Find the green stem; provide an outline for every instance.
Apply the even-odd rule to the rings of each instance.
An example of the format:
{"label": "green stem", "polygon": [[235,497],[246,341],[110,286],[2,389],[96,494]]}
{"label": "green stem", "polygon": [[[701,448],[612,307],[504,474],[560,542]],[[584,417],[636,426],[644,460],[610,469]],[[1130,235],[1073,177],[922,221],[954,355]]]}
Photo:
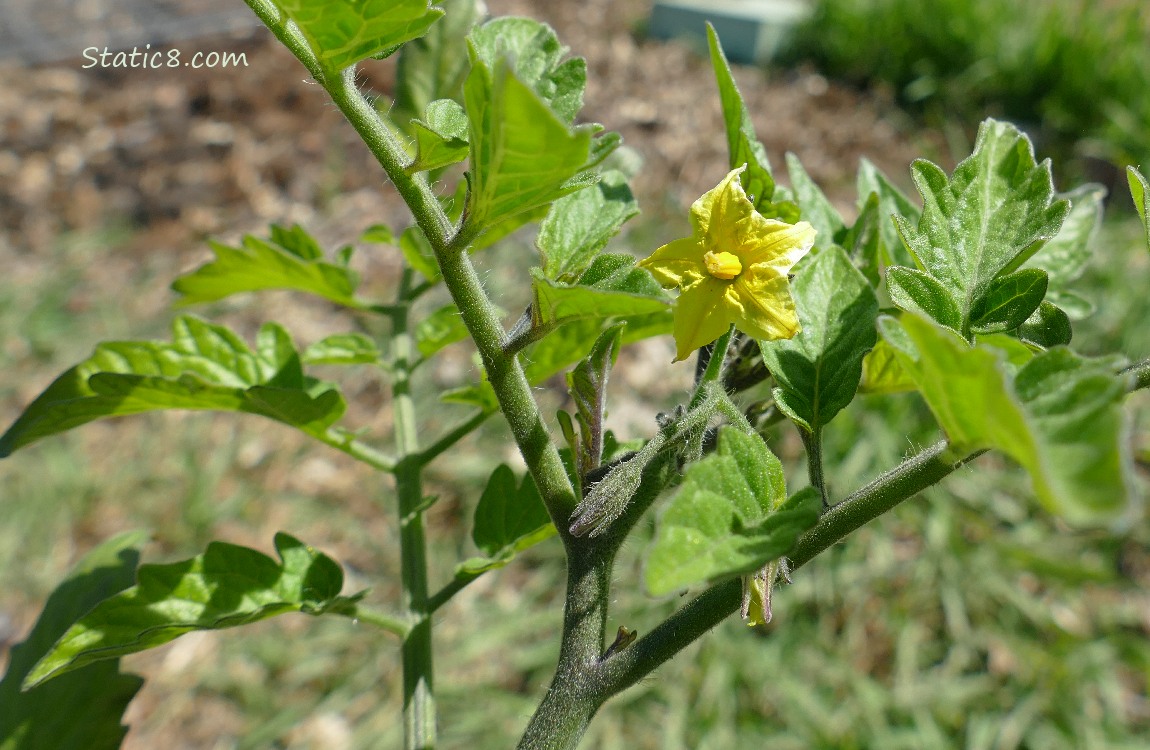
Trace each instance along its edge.
{"label": "green stem", "polygon": [[457,573],[454,578],[433,595],[429,598],[429,611],[434,612],[449,601],[459,592],[471,583],[481,577],[482,573]]}
{"label": "green stem", "polygon": [[454,445],[460,440],[472,432],[491,416],[491,411],[480,411],[449,430],[434,443],[421,451],[418,456],[419,463],[425,466]]}
{"label": "green stem", "polygon": [[799,430],[807,455],[808,475],[811,486],[817,489],[820,495],[823,509],[827,509],[830,504],[825,484],[822,450],[821,433],[821,426],[810,432],[800,426]]}
{"label": "green stem", "polygon": [[1132,390],[1137,390],[1150,387],[1150,359],[1144,359],[1127,367],[1121,372],[1125,374],[1134,374],[1135,381]]}
{"label": "green stem", "polygon": [[[406,311],[404,307],[392,316],[395,326],[392,339],[394,428],[397,453],[403,457],[395,468],[400,534],[402,600],[411,624],[402,644],[405,743],[406,750],[430,750],[436,744],[436,719],[431,632],[431,608],[428,593],[428,577],[423,516],[422,466],[417,457],[419,453],[418,428],[409,377],[411,366],[417,356],[412,336],[409,331]],[[401,300],[409,291],[412,271],[405,268],[400,285]]]}
{"label": "green stem", "polygon": [[355,621],[365,623],[398,636],[402,639],[407,637],[411,629],[410,622],[404,617],[361,605],[357,605],[346,615]]}

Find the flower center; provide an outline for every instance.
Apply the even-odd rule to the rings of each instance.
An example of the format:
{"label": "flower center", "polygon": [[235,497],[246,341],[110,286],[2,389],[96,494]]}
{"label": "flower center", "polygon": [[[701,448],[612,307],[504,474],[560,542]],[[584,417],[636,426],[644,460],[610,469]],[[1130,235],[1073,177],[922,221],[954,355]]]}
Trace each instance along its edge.
{"label": "flower center", "polygon": [[740,259],[735,255],[725,251],[719,252],[707,251],[703,258],[705,267],[708,273],[714,277],[725,280],[730,280],[735,278],[743,271]]}

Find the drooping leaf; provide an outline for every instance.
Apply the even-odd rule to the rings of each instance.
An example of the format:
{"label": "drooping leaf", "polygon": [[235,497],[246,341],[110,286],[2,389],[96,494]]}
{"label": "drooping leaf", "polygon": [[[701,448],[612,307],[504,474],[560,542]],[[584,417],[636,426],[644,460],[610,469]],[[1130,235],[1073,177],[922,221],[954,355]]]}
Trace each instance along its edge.
{"label": "drooping leaf", "polygon": [[461,318],[458,308],[453,304],[448,304],[436,310],[417,324],[415,331],[415,337],[418,350],[423,357],[430,357],[448,345],[465,339],[468,335],[466,326]]}
{"label": "drooping leaf", "polygon": [[663,595],[696,584],[713,582],[761,568],[765,563],[789,554],[798,536],[816,523],[821,509],[817,493],[802,493],[793,504],[786,496],[782,465],[759,437],[727,426],[720,430],[717,451],[688,466],[683,484],[658,519],[656,535],[646,557],[644,576],[647,589],[653,595]]}
{"label": "drooping leaf", "polygon": [[578,459],[577,463],[580,475],[585,476],[600,465],[603,457],[603,445],[604,423],[606,416],[606,388],[609,374],[617,357],[624,324],[616,324],[602,333],[593,346],[590,355],[581,361],[567,376],[568,389],[576,407],[576,418],[580,427]]}
{"label": "drooping leaf", "polygon": [[402,121],[411,119],[426,111],[433,100],[450,99],[462,103],[462,85],[469,69],[466,41],[467,34],[482,18],[484,11],[482,0],[439,0],[437,4],[445,10],[445,16],[431,27],[425,35],[404,45],[399,53],[396,76],[395,96],[392,113]]}
{"label": "drooping leaf", "polygon": [[231,331],[187,315],[173,321],[173,342],[130,341],[102,343],[90,358],[65,372],[34,400],[0,439],[0,457],[37,440],[103,418],[164,409],[221,410],[257,414],[280,421],[327,442],[335,441],[329,430],[347,406],[337,389],[303,375],[299,356],[286,330],[275,324],[266,324],[259,333],[254,351]]}
{"label": "drooping leaf", "polygon": [[358,333],[333,334],[307,347],[302,356],[303,363],[309,365],[341,365],[374,364],[379,362],[382,356],[375,342],[368,336]]}
{"label": "drooping leaf", "polygon": [[1085,359],[1062,347],[1039,353],[1015,371],[1001,349],[980,345],[973,348],[959,337],[920,318],[906,314],[899,322],[890,317],[879,320],[884,337],[893,344],[902,366],[914,380],[958,455],[992,447],[1010,456],[1029,472],[1037,497],[1047,509],[1079,524],[1117,520],[1132,507],[1131,467],[1124,440],[1120,402],[1128,387],[1123,378],[1115,375],[1118,363],[1112,359]]}
{"label": "drooping leaf", "polygon": [[716,77],[727,136],[730,168],[734,169],[746,164],[747,168],[741,175],[740,180],[743,188],[759,213],[768,218],[775,218],[793,224],[799,220],[799,207],[781,193],[774,179],[765,149],[756,137],[753,122],[738,89],[714,28],[708,24],[707,30],[711,61]]}
{"label": "drooping leaf", "polygon": [[486,557],[469,559],[458,566],[458,572],[475,574],[507,565],[517,553],[549,538],[556,533],[533,480],[528,476],[517,482],[514,472],[507,465],[499,465],[491,476],[476,508],[472,536],[474,542]]}
{"label": "drooping leaf", "polygon": [[274,539],[282,564],[255,550],[221,542],[211,542],[204,554],[178,563],[140,566],[136,586],[107,598],[69,628],[25,678],[25,687],[33,687],[55,676],[97,662],[157,647],[191,631],[236,627],[292,611],[320,615],[352,606],[360,596],[340,597],[344,576],[337,562],[281,532]]}
{"label": "drooping leaf", "polygon": [[1036,164],[1030,140],[1011,124],[988,120],[981,125],[973,154],[958,165],[950,178],[937,166],[924,160],[915,161],[912,172],[925,206],[917,228],[902,216],[896,220],[904,243],[913,255],[917,267],[937,280],[941,287],[948,290],[958,309],[961,334],[969,336],[973,313],[997,277],[1015,271],[1059,231],[1070,207],[1066,200],[1056,200],[1048,161]]}
{"label": "drooping leaf", "polygon": [[450,99],[441,99],[429,103],[422,119],[412,121],[412,129],[415,137],[416,153],[414,161],[407,169],[408,174],[434,170],[462,161],[468,154],[469,125],[465,112],[460,104]]}
{"label": "drooping leaf", "polygon": [[572,320],[588,317],[604,319],[612,317],[640,315],[663,312],[669,309],[670,300],[656,281],[645,271],[636,267],[632,256],[618,254],[603,254],[596,257],[591,265],[574,284],[553,281],[537,270],[533,272],[533,300],[532,307],[533,325],[538,328],[556,326]]}
{"label": "drooping leaf", "polygon": [[182,306],[216,301],[238,293],[275,289],[295,290],[317,295],[338,304],[358,309],[366,306],[353,295],[358,284],[358,276],[344,264],[327,261],[318,245],[303,229],[297,226],[287,229],[272,225],[270,239],[266,240],[251,236],[245,236],[238,248],[213,241],[209,244],[217,259],[175,279],[171,288],[182,296],[178,303]]}
{"label": "drooping leaf", "polygon": [[800,210],[800,217],[813,225],[817,232],[815,243],[816,249],[822,249],[841,241],[846,232],[846,226],[841,216],[807,172],[796,155],[788,152],[786,156],[787,167],[795,200]]}
{"label": "drooping leaf", "polygon": [[603,173],[601,181],[596,185],[560,199],[553,204],[540,226],[536,240],[536,244],[543,258],[543,273],[549,279],[563,279],[581,274],[627,220],[636,215],[639,209],[623,174],[613,169]]}
{"label": "drooping leaf", "polygon": [[422,36],[443,14],[442,10],[430,7],[428,0],[272,0],[300,28],[323,67],[333,74],[364,59],[393,51],[404,43]]}
{"label": "drooping leaf", "polygon": [[794,338],[760,342],[765,364],[776,379],[775,400],[782,410],[809,433],[817,432],[854,398],[861,377],[863,356],[875,345],[878,304],[874,291],[865,278],[852,264],[842,248],[831,245],[804,264],[792,283],[792,291],[802,329]]}
{"label": "drooping leaf", "polygon": [[1127,173],[1128,182],[1133,201],[1144,228],[1146,245],[1150,250],[1150,184],[1144,176],[1133,166],[1127,166]]}
{"label": "drooping leaf", "polygon": [[991,333],[1012,330],[1019,327],[1036,311],[1046,294],[1048,285],[1047,273],[1041,269],[1029,268],[997,277],[988,286],[987,291],[971,312],[971,330],[977,333]]}
{"label": "drooping leaf", "polygon": [[877,197],[878,207],[879,256],[884,267],[897,266],[913,266],[913,260],[904,246],[892,217],[901,216],[913,224],[917,224],[921,216],[921,210],[901,191],[868,159],[861,159],[856,181],[859,200],[860,215],[872,195]]}
{"label": "drooping leaf", "polygon": [[0,750],[114,750],[120,747],[127,730],[120,722],[125,710],[144,682],[138,676],[121,673],[116,658],[87,666],[71,674],[22,693],[21,685],[34,666],[73,623],[99,602],[130,587],[134,580],[140,547],[147,541],[147,532],[130,530],[97,546],[80,560],[61,584],[53,591],[29,636],[11,649],[8,668],[0,685]]}

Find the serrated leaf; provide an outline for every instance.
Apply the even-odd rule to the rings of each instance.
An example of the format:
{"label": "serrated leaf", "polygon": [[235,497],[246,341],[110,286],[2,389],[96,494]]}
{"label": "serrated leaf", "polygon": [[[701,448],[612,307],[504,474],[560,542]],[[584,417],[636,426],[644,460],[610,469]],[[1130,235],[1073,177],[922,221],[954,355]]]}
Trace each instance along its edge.
{"label": "serrated leaf", "polygon": [[1079,187],[1067,193],[1059,194],[1059,198],[1070,201],[1071,208],[1058,233],[1034,256],[1028,261],[1027,265],[1045,270],[1049,277],[1051,291],[1065,291],[1070,284],[1081,276],[1091,257],[1091,242],[1101,224],[1106,190],[1102,185],[1091,183]]}
{"label": "serrated leaf", "polygon": [[788,152],[785,156],[793,193],[800,210],[800,218],[810,223],[817,231],[815,247],[821,249],[841,241],[846,232],[846,226],[841,216],[807,172],[796,155]]}
{"label": "serrated leaf", "polygon": [[884,267],[897,266],[913,266],[913,260],[903,244],[892,217],[901,216],[913,224],[917,224],[921,216],[921,210],[880,171],[872,162],[863,157],[860,162],[856,183],[859,200],[860,213],[872,195],[877,196],[879,221],[878,226],[881,262]]}
{"label": "serrated leaf", "polygon": [[171,288],[183,297],[176,304],[183,306],[216,301],[235,294],[272,289],[295,290],[317,295],[338,304],[358,309],[366,306],[353,295],[358,284],[358,276],[344,265],[323,260],[323,252],[315,242],[302,228],[295,226],[289,230],[273,225],[269,241],[246,235],[238,248],[212,241],[208,243],[217,259],[175,279]]}
{"label": "serrated leaf", "polygon": [[1045,348],[1069,344],[1072,339],[1072,329],[1070,319],[1065,311],[1048,301],[1043,301],[1031,316],[1019,327],[1018,335],[1021,340]]}
{"label": "serrated leaf", "polygon": [[0,747],[4,750],[113,750],[120,747],[127,730],[120,722],[125,710],[144,682],[138,676],[120,673],[118,659],[93,664],[45,685],[21,693],[20,686],[33,667],[74,622],[102,600],[132,586],[139,555],[138,550],[147,540],[147,532],[129,531],[106,541],[84,556],[49,597],[34,627],[26,639],[11,649],[8,668],[0,685]]}
{"label": "serrated leaf", "polygon": [[429,104],[421,120],[412,120],[412,130],[415,136],[416,154],[414,161],[406,169],[408,174],[439,169],[464,160],[468,154],[469,124],[461,104],[449,99],[440,99]]}
{"label": "serrated leaf", "polygon": [[347,408],[342,396],[330,386],[303,375],[299,357],[286,330],[275,324],[266,324],[259,333],[254,351],[229,330],[187,315],[173,321],[173,343],[142,341],[100,343],[93,356],[62,374],[32,403],[0,439],[0,457],[42,438],[103,418],[166,409],[221,410],[246,412],[272,418],[327,442],[331,440],[328,430]]}
{"label": "serrated leaf", "polygon": [[469,69],[466,41],[467,34],[482,18],[485,9],[481,0],[440,0],[437,4],[445,10],[445,16],[431,27],[427,34],[404,45],[399,54],[397,68],[393,116],[405,121],[425,112],[433,101],[443,99],[462,100],[462,85]]}
{"label": "serrated leaf", "polygon": [[1012,330],[1023,324],[1037,309],[1047,292],[1048,278],[1044,270],[1031,268],[998,277],[989,284],[986,294],[980,299],[971,313],[971,330],[977,333],[991,333]]}
{"label": "serrated leaf", "polygon": [[520,483],[507,465],[499,465],[491,476],[476,508],[472,536],[474,543],[487,557],[467,560],[458,567],[459,572],[475,574],[506,565],[517,553],[550,537],[556,533],[533,480],[526,475]]}
{"label": "serrated leaf", "polygon": [[843,248],[831,245],[804,264],[792,283],[791,289],[802,329],[794,338],[760,342],[764,362],[777,381],[776,402],[787,407],[789,415],[809,433],[817,432],[854,398],[861,377],[863,356],[875,345],[878,304],[874,291],[863,275],[852,265]]}
{"label": "serrated leaf", "polygon": [[557,326],[569,321],[589,317],[602,319],[611,317],[632,316],[663,312],[669,309],[670,299],[648,272],[635,266],[634,257],[620,254],[603,254],[596,257],[592,264],[573,285],[548,279],[539,269],[533,269],[533,299],[532,308],[533,326],[537,328]]}
{"label": "serrated leaf", "polygon": [[914,269],[896,266],[888,269],[887,276],[888,291],[894,304],[901,309],[922,314],[956,331],[961,329],[961,312],[948,289],[927,273]]}
{"label": "serrated leaf", "polygon": [[610,371],[617,359],[624,324],[617,324],[604,331],[596,341],[588,357],[582,360],[567,376],[568,389],[577,409],[576,416],[580,429],[579,451],[577,452],[579,473],[582,477],[600,465],[603,457],[603,436],[606,413],[606,388]]}
{"label": "serrated leaf", "polygon": [[713,582],[761,568],[767,562],[789,554],[798,536],[817,522],[822,505],[816,493],[803,493],[795,505],[787,499],[781,463],[769,450],[760,437],[725,426],[720,430],[717,451],[688,466],[683,484],[659,518],[655,538],[647,553],[644,574],[646,587],[653,596],[667,594],[696,584]]}
{"label": "serrated leaf", "polygon": [[752,120],[736,84],[718,37],[712,26],[708,22],[707,31],[711,62],[715,73],[726,130],[729,158],[729,168],[734,169],[746,164],[747,168],[740,176],[741,185],[759,213],[768,218],[775,218],[792,224],[799,220],[799,207],[792,201],[782,198],[776,185],[765,149],[757,138]]}
{"label": "serrated leaf", "polygon": [[960,313],[959,331],[968,337],[972,313],[996,277],[1016,270],[1058,232],[1070,208],[1068,201],[1056,200],[1048,160],[1037,165],[1029,139],[1011,124],[988,120],[981,125],[973,154],[959,164],[950,178],[939,167],[925,160],[916,161],[911,170],[925,205],[917,229],[905,220],[899,222],[900,232],[917,265],[950,291]]}
{"label": "serrated leaf", "polygon": [[535,244],[542,255],[544,275],[551,280],[583,273],[595,257],[617,233],[627,220],[639,213],[639,208],[623,174],[614,170],[603,172],[601,181],[596,185],[560,199],[552,204],[539,229]]}
{"label": "serrated leaf", "polygon": [[1124,442],[1120,402],[1126,391],[1126,381],[1115,374],[1118,363],[1112,359],[1085,359],[1062,347],[1039,353],[1015,372],[1000,349],[981,345],[973,348],[962,339],[915,316],[903,316],[901,324],[888,317],[879,321],[885,337],[893,341],[904,335],[910,346],[895,345],[902,366],[911,376],[944,430],[955,452],[961,455],[985,448],[998,449],[1020,463],[1030,474],[1036,495],[1047,509],[1077,523],[1094,523],[1118,520],[1133,504],[1129,460]]}
{"label": "serrated leaf", "polygon": [[136,586],[106,599],[70,627],[24,679],[26,689],[59,675],[92,663],[154,648],[191,631],[220,629],[247,624],[292,611],[318,615],[352,605],[359,597],[342,597],[343,574],[337,562],[281,532],[274,539],[282,564],[253,549],[220,542],[210,543],[204,554],[178,563],[140,566]]}
{"label": "serrated leaf", "polygon": [[453,304],[448,304],[438,309],[418,323],[415,329],[416,345],[421,355],[425,358],[430,357],[448,345],[467,338],[468,332],[457,307]]}
{"label": "serrated leaf", "polygon": [[1133,201],[1144,228],[1146,245],[1150,250],[1150,184],[1144,176],[1133,166],[1127,166],[1127,173],[1128,183]]}
{"label": "serrated leaf", "polygon": [[362,60],[393,51],[406,42],[421,36],[444,14],[442,10],[430,7],[428,0],[272,0],[299,27],[322,66],[333,74]]}
{"label": "serrated leaf", "polygon": [[303,363],[309,365],[341,365],[374,364],[380,361],[382,355],[374,341],[368,336],[358,333],[344,333],[331,335],[308,346],[302,356]]}

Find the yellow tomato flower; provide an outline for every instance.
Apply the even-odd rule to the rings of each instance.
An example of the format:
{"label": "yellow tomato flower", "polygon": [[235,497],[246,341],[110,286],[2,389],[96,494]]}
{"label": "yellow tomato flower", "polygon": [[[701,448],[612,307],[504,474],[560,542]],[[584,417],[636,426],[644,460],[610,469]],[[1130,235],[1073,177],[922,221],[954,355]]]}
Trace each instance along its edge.
{"label": "yellow tomato flower", "polygon": [[677,349],[675,361],[683,360],[697,349],[716,340],[732,323],[740,330],[756,339],[784,339],[793,337],[800,329],[794,303],[789,291],[788,274],[793,265],[811,249],[816,232],[807,221],[793,225],[759,215],[738,180],[746,165],[730,172],[720,184],[700,197],[692,206],[690,218],[694,232],[692,237],[674,240],[640,262],[665,287],[678,287],[681,291],[675,306],[673,333]]}

